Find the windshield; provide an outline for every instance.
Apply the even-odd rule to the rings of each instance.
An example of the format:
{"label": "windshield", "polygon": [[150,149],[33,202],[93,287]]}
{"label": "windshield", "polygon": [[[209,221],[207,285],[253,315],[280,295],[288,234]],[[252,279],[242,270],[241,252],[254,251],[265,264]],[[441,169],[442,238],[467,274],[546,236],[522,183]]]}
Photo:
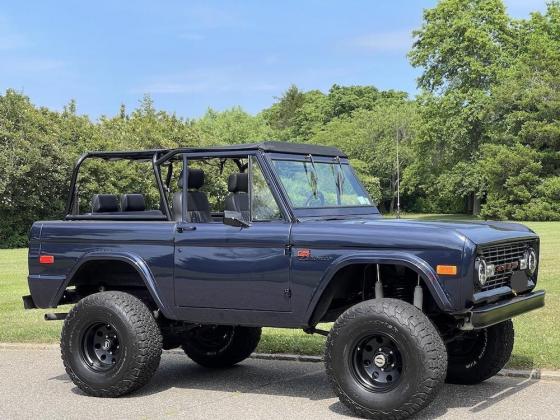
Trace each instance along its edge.
{"label": "windshield", "polygon": [[277,174],[294,208],[352,207],[359,206],[373,206],[370,199],[348,164],[335,162],[331,163],[315,162],[311,158],[305,161],[272,160]]}

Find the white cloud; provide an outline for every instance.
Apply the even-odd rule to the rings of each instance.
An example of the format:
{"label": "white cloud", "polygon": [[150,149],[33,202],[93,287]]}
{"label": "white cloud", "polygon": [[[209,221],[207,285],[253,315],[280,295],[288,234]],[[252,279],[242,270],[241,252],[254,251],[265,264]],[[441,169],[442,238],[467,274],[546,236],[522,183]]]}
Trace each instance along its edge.
{"label": "white cloud", "polygon": [[21,48],[27,46],[28,43],[25,37],[12,28],[8,21],[4,18],[0,16],[0,50],[12,50]]}
{"label": "white cloud", "polygon": [[48,58],[34,57],[27,57],[23,58],[13,58],[9,60],[10,63],[9,68],[13,71],[24,72],[28,73],[35,72],[46,72],[54,70],[59,70],[63,68],[66,64],[64,61],[55,59]]}
{"label": "white cloud", "polygon": [[242,67],[229,67],[231,68],[209,69],[198,69],[178,74],[164,75],[154,78],[144,85],[133,89],[132,93],[175,94],[209,93],[236,92],[277,92],[280,88],[278,85],[253,78]]}
{"label": "white cloud", "polygon": [[230,27],[236,27],[242,24],[243,19],[238,14],[235,10],[227,10],[222,7],[214,7],[207,4],[201,4],[185,3],[188,4],[186,11],[186,20],[192,26],[207,28]]}
{"label": "white cloud", "polygon": [[350,46],[373,52],[397,52],[409,50],[413,43],[411,31],[392,31],[390,32],[379,32],[367,34],[353,39],[349,42]]}
{"label": "white cloud", "polygon": [[207,38],[204,35],[196,33],[184,33],[179,35],[179,38],[184,40],[191,41],[201,41]]}

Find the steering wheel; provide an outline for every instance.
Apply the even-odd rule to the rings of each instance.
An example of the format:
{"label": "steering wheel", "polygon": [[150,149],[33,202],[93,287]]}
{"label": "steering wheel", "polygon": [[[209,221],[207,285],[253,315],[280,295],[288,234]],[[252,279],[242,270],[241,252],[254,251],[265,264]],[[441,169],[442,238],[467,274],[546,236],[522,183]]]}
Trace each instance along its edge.
{"label": "steering wheel", "polygon": [[323,193],[319,191],[317,191],[316,196],[311,192],[307,193],[307,198],[304,204],[305,207],[312,207],[311,204],[315,202],[318,202],[319,206],[324,206],[325,202],[325,199]]}

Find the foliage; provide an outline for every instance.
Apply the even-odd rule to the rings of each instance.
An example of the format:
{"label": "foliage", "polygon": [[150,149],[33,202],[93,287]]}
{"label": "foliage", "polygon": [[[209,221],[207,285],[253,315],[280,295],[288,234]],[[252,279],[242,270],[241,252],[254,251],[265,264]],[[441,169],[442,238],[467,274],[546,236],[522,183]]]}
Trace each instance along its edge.
{"label": "foliage", "polygon": [[[303,91],[293,85],[268,108],[254,117],[237,107],[220,112],[210,109],[199,119],[185,119],[157,109],[149,95],[143,98],[136,109],[129,112],[122,105],[115,116],[105,116],[96,121],[76,114],[77,103],[72,100],[61,113],[34,106],[26,96],[11,90],[0,96],[0,246],[25,246],[30,225],[34,220],[60,218],[64,211],[70,171],[78,156],[88,150],[126,150],[218,145],[275,139],[337,146],[347,154],[364,185],[383,211],[394,211],[397,185],[396,145],[399,138],[401,203],[404,211],[480,213],[485,218],[547,220],[560,220],[560,1],[551,1],[544,13],[534,13],[527,19],[514,19],[508,16],[501,0],[440,0],[434,7],[425,11],[422,26],[414,32],[415,42],[409,56],[411,63],[422,70],[418,83],[420,94],[414,99],[399,91],[378,89],[373,86],[333,86],[325,93],[318,90]],[[159,200],[148,163],[140,164],[89,162],[79,183],[82,209],[87,210],[92,193],[146,192],[151,206],[158,206]],[[224,177],[210,177],[206,189],[224,190]]]}
{"label": "foliage", "polygon": [[[429,196],[434,207],[420,210],[478,212],[480,201],[482,217],[509,218],[556,219],[554,205],[541,203],[537,185],[549,176],[557,176],[559,169],[560,128],[558,121],[560,111],[558,65],[560,54],[560,8],[558,2],[549,3],[546,14],[533,13],[529,20],[515,20],[506,15],[502,0],[442,0],[432,9],[426,10],[422,27],[415,32],[416,41],[409,55],[412,65],[424,68],[418,84],[424,91],[418,100],[421,123],[417,138],[413,141],[414,155],[425,158],[415,160],[405,171],[403,182],[409,192],[417,194],[417,202],[426,202]],[[515,164],[521,161],[528,163],[525,167]],[[508,163],[506,158],[513,158],[514,162]]]}

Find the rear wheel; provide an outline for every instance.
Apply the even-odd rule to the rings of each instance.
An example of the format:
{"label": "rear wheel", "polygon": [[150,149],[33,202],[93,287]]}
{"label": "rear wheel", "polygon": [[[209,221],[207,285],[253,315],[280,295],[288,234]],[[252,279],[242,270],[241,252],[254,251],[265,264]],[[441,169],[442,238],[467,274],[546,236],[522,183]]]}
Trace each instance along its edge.
{"label": "rear wheel", "polygon": [[392,299],[376,299],[360,303],[350,308],[337,319],[329,334],[326,345],[325,360],[327,374],[337,396],[353,412],[366,418],[387,419],[402,419],[414,414],[426,406],[435,396],[443,383],[447,363],[445,347],[439,333],[427,317],[415,307],[403,301]]}
{"label": "rear wheel", "polygon": [[76,304],[69,313],[64,323],[61,338],[61,349],[62,359],[67,373],[76,386],[89,395],[100,397],[116,397],[127,394],[145,385],[153,375],[160,363],[162,339],[159,329],[151,312],[140,300],[133,296],[122,292],[111,291],[98,293],[88,296]]}
{"label": "rear wheel", "polygon": [[234,365],[249,357],[258,345],[261,335],[261,328],[253,327],[225,326],[213,325],[203,325],[190,331],[185,339],[182,347],[186,354],[194,361],[203,366],[211,368],[222,368]]}
{"label": "rear wheel", "polygon": [[514,330],[512,321],[508,320],[499,324],[487,328],[466,333],[448,344],[448,357],[449,361],[446,382],[457,384],[477,384],[495,375],[505,366],[511,355],[514,342]]}

